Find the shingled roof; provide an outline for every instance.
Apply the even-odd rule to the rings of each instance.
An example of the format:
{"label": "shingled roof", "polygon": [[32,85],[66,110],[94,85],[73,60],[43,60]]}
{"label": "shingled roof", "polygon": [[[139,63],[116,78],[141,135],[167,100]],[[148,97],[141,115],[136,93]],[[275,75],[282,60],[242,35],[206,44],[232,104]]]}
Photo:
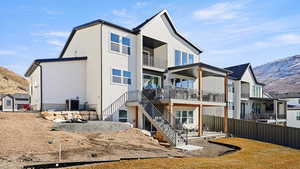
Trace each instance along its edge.
{"label": "shingled roof", "polygon": [[249,67],[252,74],[256,83],[261,85],[265,85],[265,84],[258,82],[256,78],[250,63],[246,63],[244,64],[238,65],[225,68],[223,68],[232,72],[233,73],[229,74],[229,78],[235,80],[241,80],[241,79],[248,67]]}
{"label": "shingled roof", "polygon": [[232,73],[228,76],[231,78],[235,80],[240,80],[242,77],[244,73],[247,69],[250,64],[251,63],[245,63],[247,64],[243,64],[229,67],[228,67],[224,69],[231,71]]}

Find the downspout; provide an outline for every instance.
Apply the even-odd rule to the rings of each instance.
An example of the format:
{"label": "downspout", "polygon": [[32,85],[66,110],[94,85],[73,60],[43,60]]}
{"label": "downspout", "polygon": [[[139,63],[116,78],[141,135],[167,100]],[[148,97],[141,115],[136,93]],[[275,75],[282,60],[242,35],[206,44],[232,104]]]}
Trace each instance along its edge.
{"label": "downspout", "polygon": [[40,64],[36,64],[36,66],[40,67],[40,98],[41,96],[40,101],[40,112],[44,111],[43,110],[43,78],[42,73],[43,75],[42,66]]}
{"label": "downspout", "polygon": [[102,79],[103,73],[102,75],[103,69],[102,59],[103,55],[103,46],[102,48],[103,44],[103,26],[104,22],[102,20],[101,29],[101,33],[100,42],[101,40],[100,47],[101,52],[100,61],[101,62],[100,69],[101,73],[100,80],[101,85],[100,86],[101,99],[100,104],[100,114],[101,112],[100,116],[101,114],[100,120],[103,120],[103,111],[102,113],[103,107],[102,108],[103,104],[103,81],[102,83],[103,77]]}

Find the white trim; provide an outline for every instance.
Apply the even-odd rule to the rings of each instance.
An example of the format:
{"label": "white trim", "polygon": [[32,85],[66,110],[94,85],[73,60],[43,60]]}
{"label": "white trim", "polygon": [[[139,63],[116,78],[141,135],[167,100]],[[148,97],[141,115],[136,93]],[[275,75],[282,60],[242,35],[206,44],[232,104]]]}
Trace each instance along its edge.
{"label": "white trim", "polygon": [[[109,52],[115,54],[126,56],[128,57],[132,55],[133,47],[133,41],[131,37],[127,37],[127,36],[120,35],[120,33],[117,33],[113,31],[109,31],[108,49]],[[117,44],[116,42],[112,42],[111,39],[111,35],[112,33],[117,35],[119,36],[119,40],[120,50],[119,52],[111,50],[111,43],[115,43]],[[123,44],[122,43],[122,37],[124,37],[130,39],[130,46],[124,45],[125,46],[130,47],[130,55],[126,54],[125,55],[122,51]]]}

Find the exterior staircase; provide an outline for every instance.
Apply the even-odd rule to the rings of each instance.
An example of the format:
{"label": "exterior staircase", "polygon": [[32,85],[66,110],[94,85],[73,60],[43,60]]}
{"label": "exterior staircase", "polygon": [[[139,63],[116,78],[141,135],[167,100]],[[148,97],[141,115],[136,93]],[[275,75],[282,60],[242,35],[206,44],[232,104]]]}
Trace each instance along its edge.
{"label": "exterior staircase", "polygon": [[110,121],[114,121],[114,115],[120,108],[124,107],[127,102],[137,102],[142,110],[142,111],[145,116],[157,130],[161,132],[161,133],[164,137],[172,146],[176,146],[183,145],[187,144],[187,141],[183,133],[176,130],[165,117],[143,93],[142,91],[129,91],[131,92],[126,92],[117,99],[102,112],[103,118],[102,120]]}
{"label": "exterior staircase", "polygon": [[120,108],[124,107],[128,99],[128,92],[126,92],[123,94],[118,98],[110,105],[102,111],[102,115],[103,119],[101,120],[110,121],[114,121],[114,114],[119,111]]}
{"label": "exterior staircase", "polygon": [[145,116],[157,130],[161,132],[161,133],[168,141],[172,146],[178,146],[187,144],[187,141],[183,134],[179,132],[174,128],[172,126],[168,120],[166,120],[164,116],[153,104],[142,92],[139,92],[141,96],[140,98],[140,102],[139,103],[141,108],[143,109],[143,113]]}

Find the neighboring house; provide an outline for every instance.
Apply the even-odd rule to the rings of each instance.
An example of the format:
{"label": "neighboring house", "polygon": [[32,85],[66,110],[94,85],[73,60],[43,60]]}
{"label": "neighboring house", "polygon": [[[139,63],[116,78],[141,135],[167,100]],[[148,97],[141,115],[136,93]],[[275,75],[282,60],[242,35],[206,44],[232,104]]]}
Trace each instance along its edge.
{"label": "neighboring house", "polygon": [[47,110],[51,109],[60,110],[64,108],[67,99],[78,99],[80,105],[84,105],[89,109],[96,109],[100,119],[129,122],[140,128],[151,130],[159,130],[169,139],[183,139],[175,134],[173,127],[179,127],[185,124],[191,129],[197,131],[201,136],[202,132],[202,113],[213,114],[227,117],[227,76],[230,71],[202,63],[200,56],[201,50],[178,33],[169,16],[167,11],[163,10],[133,29],[125,28],[103,20],[97,20],[74,28],[69,37],[59,57],[55,59],[40,59],[33,62],[25,75],[29,77],[32,100],[31,105],[38,110]]}
{"label": "neighboring house", "polygon": [[252,69],[250,63],[224,68],[233,72],[233,73],[229,75],[228,88],[228,104],[229,110],[228,114],[230,118],[251,120],[255,120],[263,122],[272,123],[284,123],[286,118],[286,103],[285,101],[272,98],[271,96],[263,91],[264,84],[258,82]]}
{"label": "neighboring house", "polygon": [[287,126],[289,127],[293,127],[300,128],[300,93],[296,93],[296,92],[294,93],[287,93],[274,95],[274,97],[279,98],[283,100],[287,101],[288,106],[287,109]]}
{"label": "neighboring house", "polygon": [[30,98],[28,94],[0,94],[0,111],[20,111],[25,109],[29,104]]}

